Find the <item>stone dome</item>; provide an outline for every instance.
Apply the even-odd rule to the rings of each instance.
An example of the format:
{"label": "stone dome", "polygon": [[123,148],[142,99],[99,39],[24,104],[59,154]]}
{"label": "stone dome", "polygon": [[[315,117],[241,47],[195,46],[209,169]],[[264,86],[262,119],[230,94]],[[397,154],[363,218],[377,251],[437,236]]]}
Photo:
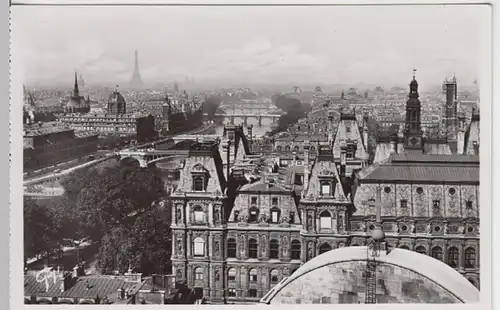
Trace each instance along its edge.
{"label": "stone dome", "polygon": [[108,100],[108,103],[118,104],[116,103],[124,104],[125,102],[125,100],[123,96],[118,91],[114,91],[110,96]]}
{"label": "stone dome", "polygon": [[[375,258],[377,262],[376,273],[376,297],[377,303],[479,303],[479,290],[458,272],[444,263],[429,256],[412,251],[396,248],[388,253],[381,251],[379,256]],[[324,303],[328,304],[343,303],[364,303],[366,294],[367,246],[341,248],[329,251],[318,256],[307,262],[293,273],[290,277],[284,279],[274,287],[261,299],[261,303],[274,305],[285,304],[303,304]]]}

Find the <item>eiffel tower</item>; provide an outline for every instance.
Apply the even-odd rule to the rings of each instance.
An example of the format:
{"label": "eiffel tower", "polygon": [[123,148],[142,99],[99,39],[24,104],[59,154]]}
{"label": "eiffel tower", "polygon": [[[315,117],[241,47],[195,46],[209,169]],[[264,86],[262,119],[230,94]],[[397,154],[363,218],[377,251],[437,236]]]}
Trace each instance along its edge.
{"label": "eiffel tower", "polygon": [[142,80],[139,70],[138,56],[138,52],[139,51],[135,50],[135,59],[134,70],[130,83],[130,87],[138,89],[144,87],[144,83]]}

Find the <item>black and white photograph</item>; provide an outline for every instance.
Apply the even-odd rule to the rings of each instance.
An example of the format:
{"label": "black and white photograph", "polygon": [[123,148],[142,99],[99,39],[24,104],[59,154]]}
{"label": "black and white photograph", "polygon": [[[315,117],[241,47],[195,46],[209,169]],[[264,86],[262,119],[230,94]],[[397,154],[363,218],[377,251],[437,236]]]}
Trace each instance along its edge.
{"label": "black and white photograph", "polygon": [[17,170],[11,170],[12,187],[11,214],[11,258],[19,267],[10,270],[16,305],[256,305],[263,307],[305,304],[479,304],[491,300],[491,150],[491,7],[487,5],[434,4],[376,5],[85,5],[17,5],[11,6],[11,92],[11,159]]}

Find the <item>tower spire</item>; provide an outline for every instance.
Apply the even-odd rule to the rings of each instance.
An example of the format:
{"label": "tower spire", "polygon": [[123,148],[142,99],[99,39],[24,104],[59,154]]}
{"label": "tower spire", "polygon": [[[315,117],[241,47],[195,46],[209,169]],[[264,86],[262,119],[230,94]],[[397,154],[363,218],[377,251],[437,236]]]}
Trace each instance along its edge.
{"label": "tower spire", "polygon": [[138,51],[139,50],[135,50],[134,65],[134,71],[130,82],[130,86],[134,88],[141,88],[145,85],[144,84],[141,77],[139,68]]}
{"label": "tower spire", "polygon": [[75,97],[79,97],[79,89],[78,84],[77,73],[75,70],[75,78],[74,85],[73,96]]}
{"label": "tower spire", "polygon": [[406,113],[404,137],[404,141],[405,149],[409,150],[422,151],[423,146],[421,124],[421,104],[419,99],[418,86],[415,76],[416,69],[414,67],[413,72],[413,78],[409,85],[410,87],[409,98],[406,103]]}

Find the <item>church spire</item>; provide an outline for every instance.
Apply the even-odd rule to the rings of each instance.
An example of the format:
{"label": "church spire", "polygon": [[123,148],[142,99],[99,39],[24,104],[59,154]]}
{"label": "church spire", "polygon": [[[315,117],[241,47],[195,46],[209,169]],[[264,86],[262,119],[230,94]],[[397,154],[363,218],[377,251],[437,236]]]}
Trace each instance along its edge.
{"label": "church spire", "polygon": [[404,141],[405,149],[411,149],[419,151],[422,151],[423,145],[422,137],[421,120],[421,104],[419,99],[418,88],[418,83],[415,77],[416,70],[414,67],[413,72],[413,77],[410,83],[409,99],[407,100],[406,107],[405,129],[404,134]]}
{"label": "church spire", "polygon": [[78,82],[77,73],[75,70],[75,78],[74,85],[73,96],[75,97],[79,97],[79,91]]}

